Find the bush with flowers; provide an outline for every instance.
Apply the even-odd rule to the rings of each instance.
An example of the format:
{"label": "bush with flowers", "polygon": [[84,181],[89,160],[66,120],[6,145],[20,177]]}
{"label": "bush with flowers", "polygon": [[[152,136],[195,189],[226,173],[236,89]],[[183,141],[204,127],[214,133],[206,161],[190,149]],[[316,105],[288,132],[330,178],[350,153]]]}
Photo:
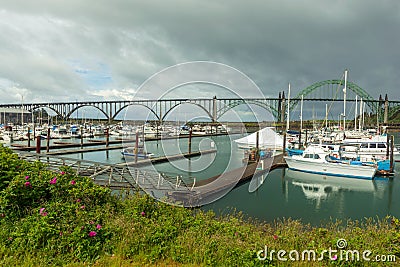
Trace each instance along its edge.
{"label": "bush with flowers", "polygon": [[116,200],[110,193],[109,189],[95,185],[89,178],[76,176],[70,168],[63,166],[59,172],[47,171],[44,165],[38,162],[31,164],[19,159],[6,148],[0,148],[0,162],[4,162],[0,168],[2,175],[3,188],[0,193],[0,237],[8,248],[16,251],[21,250],[42,254],[51,262],[56,258],[71,258],[80,261],[93,261],[103,252],[111,251],[113,247],[110,243],[112,232],[108,225],[104,223],[108,218],[109,213],[115,208]]}

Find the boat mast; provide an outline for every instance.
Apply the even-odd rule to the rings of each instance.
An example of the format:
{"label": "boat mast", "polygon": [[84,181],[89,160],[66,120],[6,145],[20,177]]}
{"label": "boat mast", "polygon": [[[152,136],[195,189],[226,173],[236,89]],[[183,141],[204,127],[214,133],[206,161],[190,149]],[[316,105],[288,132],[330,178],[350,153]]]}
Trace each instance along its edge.
{"label": "boat mast", "polygon": [[362,121],[363,113],[362,114],[363,110],[363,101],[361,97],[360,102],[360,106],[359,111],[360,115],[359,122],[359,131],[363,130],[362,129],[361,125]]}
{"label": "boat mast", "polygon": [[355,110],[354,125],[354,131],[358,130],[357,129],[357,100],[358,96],[356,94],[355,103]]}
{"label": "boat mast", "polygon": [[302,131],[303,115],[303,95],[301,95],[301,99],[300,112],[300,135]]}
{"label": "boat mast", "polygon": [[289,82],[288,89],[288,95],[287,110],[287,118],[286,131],[290,130],[289,129],[289,124],[290,116],[289,112],[290,102],[290,84]]}
{"label": "boat mast", "polygon": [[24,123],[23,116],[24,112],[23,111],[24,106],[23,105],[23,95],[21,95],[21,125],[22,127]]}
{"label": "boat mast", "polygon": [[347,71],[348,73],[347,68],[344,73],[344,89],[343,87],[344,98],[343,115],[343,131],[347,130],[346,129],[346,102],[347,86]]}
{"label": "boat mast", "polygon": [[328,126],[328,104],[326,104],[326,108],[325,123],[325,127],[327,130]]}

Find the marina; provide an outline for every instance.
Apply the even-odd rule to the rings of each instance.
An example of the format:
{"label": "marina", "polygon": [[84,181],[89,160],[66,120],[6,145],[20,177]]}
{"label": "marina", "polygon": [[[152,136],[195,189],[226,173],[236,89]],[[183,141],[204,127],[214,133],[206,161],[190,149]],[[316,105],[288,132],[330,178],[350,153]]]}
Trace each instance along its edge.
{"label": "marina", "polygon": [[[222,212],[229,207],[243,211],[247,216],[269,221],[273,218],[291,217],[315,224],[329,218],[364,218],[358,212],[351,216],[342,212],[340,205],[346,206],[353,193],[367,194],[373,199],[390,195],[388,214],[398,216],[399,205],[392,196],[400,192],[390,188],[398,188],[398,169],[395,162],[400,160],[400,154],[397,142],[399,136],[396,127],[389,123],[389,118],[395,116],[398,103],[387,98],[376,101],[360,88],[347,80],[347,70],[343,80],[329,80],[330,85],[338,86],[335,96],[343,90],[343,99],[325,98],[305,98],[303,94],[310,94],[312,86],[303,90],[296,97],[291,97],[290,83],[287,93],[279,92],[279,98],[261,99],[234,99],[220,98],[113,101],[76,102],[47,104],[57,115],[53,117],[46,115],[47,123],[43,123],[43,113],[40,120],[21,111],[20,119],[26,122],[5,124],[1,128],[2,143],[16,151],[21,157],[43,161],[55,168],[65,165],[72,167],[79,174],[90,177],[98,184],[115,189],[142,190],[162,202],[191,208],[196,207]],[[217,122],[230,109],[244,103],[255,103],[270,111],[275,120],[261,123]],[[168,121],[166,115],[178,105],[190,104],[202,108],[208,115],[208,121]],[[147,107],[155,117],[148,121],[114,121],[120,112],[128,106],[137,104]],[[325,119],[303,121],[303,107],[305,101],[319,103],[326,101],[337,106],[334,111],[325,104]],[[107,109],[106,118],[96,122],[85,119],[72,119],[72,113],[82,106],[93,106],[100,110]],[[355,117],[351,120],[342,115],[336,120],[328,119],[329,113],[338,112],[346,113],[346,102]],[[289,203],[283,214],[270,205],[260,205],[266,209],[255,208],[261,203],[285,203]],[[299,216],[297,209],[300,202],[312,215]],[[27,109],[42,109],[41,103],[26,104]],[[375,213],[381,207],[365,209],[365,214]],[[319,212],[327,205],[335,205],[329,212]],[[299,120],[292,121],[293,112],[299,112]],[[293,201],[289,201],[289,192],[296,192]],[[15,105],[6,105],[8,109],[18,109]],[[324,87],[327,81],[317,84]],[[355,99],[351,96],[350,92],[355,93]],[[309,206],[316,201],[316,207]],[[4,113],[2,121],[7,121]]]}

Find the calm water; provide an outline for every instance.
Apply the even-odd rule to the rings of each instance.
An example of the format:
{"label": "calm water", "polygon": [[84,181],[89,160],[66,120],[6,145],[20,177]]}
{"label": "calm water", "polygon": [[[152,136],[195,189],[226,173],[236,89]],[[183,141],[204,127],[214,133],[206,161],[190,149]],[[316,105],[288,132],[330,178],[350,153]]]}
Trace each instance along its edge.
{"label": "calm water", "polygon": [[[289,218],[300,219],[304,222],[316,225],[332,219],[346,220],[350,218],[361,220],[366,217],[377,217],[382,218],[389,214],[400,218],[400,164],[396,164],[396,176],[392,178],[381,178],[371,181],[307,174],[286,169],[277,169],[264,176],[264,182],[255,193],[249,193],[249,183],[242,184],[217,201],[202,208],[206,210],[212,209],[217,213],[227,213],[233,210],[241,211],[247,216],[270,222],[278,218]],[[189,160],[185,159],[156,165],[156,169],[160,172],[172,175],[180,175],[186,181],[192,181],[193,177],[197,179],[205,179],[219,174],[224,171],[230,170],[242,166],[243,150],[238,149],[228,136],[210,137],[194,138],[192,144],[192,151],[216,148],[218,153],[205,155]],[[188,139],[176,139],[172,140],[146,142],[146,150],[160,156],[188,152]],[[112,150],[108,152],[104,151],[85,153],[70,154],[65,157],[112,163],[119,163],[124,161],[119,150]],[[400,140],[397,133],[395,141]],[[231,139],[238,139],[237,135]]]}

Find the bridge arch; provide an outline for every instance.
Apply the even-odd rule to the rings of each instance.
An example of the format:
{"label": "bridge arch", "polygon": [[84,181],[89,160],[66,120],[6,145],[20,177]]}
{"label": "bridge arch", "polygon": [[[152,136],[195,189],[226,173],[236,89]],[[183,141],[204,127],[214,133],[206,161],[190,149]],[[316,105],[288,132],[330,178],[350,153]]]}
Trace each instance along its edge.
{"label": "bridge arch", "polygon": [[86,104],[84,105],[80,105],[76,107],[75,107],[68,112],[65,117],[65,119],[69,119],[72,114],[77,110],[83,107],[93,107],[97,109],[103,113],[106,117],[108,120],[109,118],[109,117],[106,112],[99,107],[95,105]]}
{"label": "bridge arch", "polygon": [[253,104],[260,107],[265,109],[266,111],[271,112],[274,118],[277,119],[278,117],[278,111],[277,107],[266,101],[255,100],[251,100],[237,99],[239,100],[229,101],[227,105],[225,105],[217,111],[218,116],[217,117],[218,119],[222,117],[225,113],[234,108],[241,105],[246,104],[246,105]]}
{"label": "bridge arch", "polygon": [[114,120],[119,113],[126,108],[130,106],[142,106],[146,108],[152,113],[155,115],[158,120],[160,120],[160,118],[152,108],[144,104],[138,103],[129,103],[123,106],[115,112],[115,115],[114,113],[111,119]]}
{"label": "bridge arch", "polygon": [[[166,115],[178,105],[188,103],[193,104],[199,107],[204,110],[209,117],[214,121],[221,117],[225,112],[231,108],[237,106],[229,107],[218,116],[217,103],[213,103],[208,105],[209,109],[207,109],[205,99],[186,99],[188,100],[181,101],[169,107],[168,110],[164,110],[165,114],[161,117],[163,121],[166,117]],[[242,97],[228,86],[220,83],[208,81],[198,80],[189,81],[178,84],[170,88],[167,92],[162,95],[160,99],[166,95],[173,90],[185,86],[195,84],[203,84],[215,86],[225,89],[240,99],[242,99]],[[210,101],[215,100],[221,103],[221,99],[207,99]]]}
{"label": "bridge arch", "polygon": [[[344,80],[340,80],[336,79],[334,80],[328,80],[317,82],[305,88],[298,93],[296,97],[294,97],[290,104],[290,109],[292,109],[297,105],[300,100],[302,95],[305,97],[318,90],[322,90],[323,87],[330,85],[344,86]],[[374,101],[373,97],[366,92],[366,91],[356,84],[352,82],[348,81],[347,82],[347,89],[351,90],[352,91],[363,99],[372,111],[376,111],[376,105],[374,105]],[[331,96],[331,99],[339,99],[338,96],[338,90],[335,94],[335,96]],[[339,88],[337,89],[341,89],[343,88]],[[339,91],[342,92],[342,90]]]}
{"label": "bridge arch", "polygon": [[162,121],[164,121],[164,120],[169,113],[173,110],[180,105],[187,104],[191,104],[201,108],[202,110],[206,112],[207,116],[212,120],[213,120],[213,117],[211,113],[204,107],[200,104],[195,102],[190,101],[192,100],[186,100],[188,101],[183,101],[176,104],[170,107],[162,117]]}
{"label": "bridge arch", "polygon": [[32,111],[43,108],[47,108],[55,112],[59,117],[63,118],[63,115],[56,109],[52,107],[45,105],[39,105],[29,106],[30,105],[26,106],[30,112],[34,112]]}

